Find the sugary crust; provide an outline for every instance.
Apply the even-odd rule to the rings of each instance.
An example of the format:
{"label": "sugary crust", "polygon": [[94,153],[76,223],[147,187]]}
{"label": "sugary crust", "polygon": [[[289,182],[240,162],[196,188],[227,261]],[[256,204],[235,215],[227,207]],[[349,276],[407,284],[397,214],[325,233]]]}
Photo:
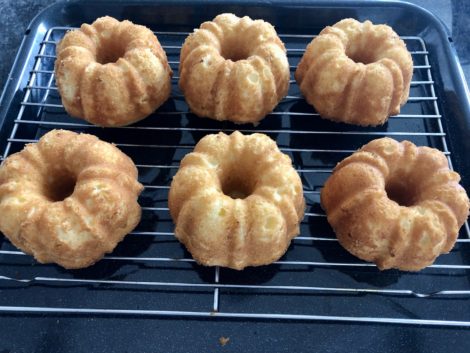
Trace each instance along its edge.
{"label": "sugary crust", "polygon": [[302,93],[309,104],[313,105],[322,117],[335,121],[366,126],[370,125],[374,126],[383,124],[390,115],[399,114],[401,106],[405,104],[408,98],[413,68],[412,58],[405,45],[392,28],[386,25],[375,25],[368,21],[362,23],[350,18],[342,20],[331,27],[327,27],[308,45],[295,73],[295,77]]}
{"label": "sugary crust", "polygon": [[[327,214],[328,221],[334,230],[340,243],[350,252],[363,260],[375,262],[380,269],[398,268],[402,270],[417,271],[433,263],[436,257],[451,250],[456,240],[459,230],[469,215],[469,199],[463,187],[459,184],[460,176],[449,169],[447,160],[444,154],[436,149],[425,147],[418,147],[408,141],[398,142],[389,138],[380,138],[367,144],[337,165],[321,191],[321,203]],[[400,205],[389,198],[388,193],[396,193],[407,206]]]}
{"label": "sugary crust", "polygon": [[80,29],[68,32],[57,46],[55,67],[56,81],[64,107],[70,115],[82,118],[96,125],[103,126],[121,126],[131,124],[149,115],[168,99],[171,91],[171,81],[172,71],[168,63],[166,55],[157,38],[150,29],[126,20],[121,22],[111,17],[100,17],[91,25],[83,24]]}
{"label": "sugary crust", "polygon": [[[49,263],[54,262],[66,268],[83,268],[91,265],[100,259],[105,253],[109,253],[140,221],[141,211],[137,199],[143,187],[137,180],[137,170],[131,159],[114,146],[88,134],[80,134],[63,130],[52,130],[41,138],[37,144],[27,144],[23,150],[8,157],[0,168],[0,229],[16,247],[33,256],[41,263]],[[65,178],[76,180],[73,193],[62,201],[54,202],[50,197]]]}
{"label": "sugary crust", "polygon": [[[240,270],[247,266],[256,266],[272,263],[284,254],[291,241],[299,232],[299,224],[303,217],[305,205],[300,177],[292,166],[290,158],[279,150],[275,142],[265,135],[261,134],[243,135],[237,131],[228,136],[223,133],[206,136],[200,140],[193,151],[185,156],[171,184],[169,195],[169,209],[176,226],[175,235],[187,248],[199,263],[210,266],[224,266]],[[249,196],[243,199],[235,199],[223,193],[224,185],[241,185],[249,192]]]}
{"label": "sugary crust", "polygon": [[256,123],[267,115],[287,93],[289,85],[289,66],[284,45],[271,24],[261,20],[253,20],[248,17],[239,18],[232,14],[220,14],[211,22],[205,22],[188,37],[185,41],[180,54],[179,85],[192,112],[202,117],[207,117],[218,120],[228,120],[238,123]]}

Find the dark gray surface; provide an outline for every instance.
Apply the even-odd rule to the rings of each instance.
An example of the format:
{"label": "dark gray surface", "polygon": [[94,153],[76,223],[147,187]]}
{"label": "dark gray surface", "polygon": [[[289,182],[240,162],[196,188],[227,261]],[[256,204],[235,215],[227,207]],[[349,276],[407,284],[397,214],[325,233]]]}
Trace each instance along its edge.
{"label": "dark gray surface", "polygon": [[[47,6],[58,1],[36,0],[0,0],[0,57],[1,61],[0,70],[0,87],[3,88],[8,75],[21,42],[22,37],[28,25],[35,15]],[[470,81],[470,41],[467,39],[470,38],[470,2],[466,0],[415,0],[410,2],[414,3],[427,9],[435,14],[444,22],[451,32],[452,37],[468,82]]]}
{"label": "dark gray surface", "polygon": [[6,80],[15,58],[17,52],[21,43],[22,38],[27,27],[31,21],[39,12],[50,4],[56,1],[40,0],[0,0],[0,75],[0,83],[2,90],[5,85]]}

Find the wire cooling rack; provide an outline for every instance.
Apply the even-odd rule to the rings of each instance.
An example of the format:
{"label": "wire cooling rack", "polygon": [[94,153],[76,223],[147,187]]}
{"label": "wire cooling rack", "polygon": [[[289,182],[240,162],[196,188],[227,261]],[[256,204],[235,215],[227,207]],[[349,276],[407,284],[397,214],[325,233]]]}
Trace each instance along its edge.
{"label": "wire cooling rack", "polygon": [[[202,119],[191,114],[178,87],[178,58],[182,43],[188,32],[155,32],[167,53],[174,74],[172,96],[157,112],[133,126],[103,129],[70,117],[65,113],[55,83],[53,70],[56,44],[70,27],[55,27],[48,30],[39,48],[20,108],[7,142],[2,159],[22,149],[26,143],[35,142],[47,131],[58,128],[90,133],[115,144],[133,159],[139,169],[140,181],[146,186],[139,200],[143,210],[142,222],[111,254],[89,269],[67,271],[55,265],[42,265],[13,247],[6,238],[0,239],[0,312],[51,315],[111,315],[239,318],[245,320],[272,319],[429,325],[470,327],[470,311],[463,306],[470,296],[469,272],[470,268],[470,230],[467,222],[462,229],[454,249],[449,254],[439,257],[435,264],[418,273],[409,273],[392,270],[381,272],[372,264],[363,262],[349,255],[338,243],[319,204],[320,190],[335,164],[372,139],[387,136],[437,148],[445,153],[452,168],[451,155],[447,143],[427,49],[421,37],[403,37],[413,57],[414,69],[410,98],[399,115],[394,116],[382,127],[370,128],[358,127],[325,121],[304,101],[293,78],[293,74],[305,47],[312,40],[312,35],[280,35],[286,45],[291,71],[291,84],[288,96],[256,127]],[[174,238],[173,227],[167,206],[167,196],[170,182],[183,156],[190,151],[203,135],[220,131],[230,132],[237,129],[245,133],[262,132],[276,140],[282,151],[290,155],[303,181],[307,208],[300,235],[294,239],[286,255],[272,265],[238,271],[220,268],[208,268],[197,265],[181,244]]]}

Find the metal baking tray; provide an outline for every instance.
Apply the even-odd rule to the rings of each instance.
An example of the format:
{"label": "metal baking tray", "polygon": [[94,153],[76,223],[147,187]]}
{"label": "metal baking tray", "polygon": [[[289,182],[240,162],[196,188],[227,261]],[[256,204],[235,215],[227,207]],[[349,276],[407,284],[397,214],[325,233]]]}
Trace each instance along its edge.
{"label": "metal baking tray", "polygon": [[[338,244],[319,204],[319,191],[336,163],[373,138],[387,136],[437,148],[447,155],[452,167],[460,173],[468,192],[470,184],[470,105],[468,91],[446,28],[433,15],[413,5],[398,2],[252,1],[221,2],[217,1],[73,1],[53,5],[38,15],[27,30],[2,96],[0,108],[0,153],[2,160],[55,127],[90,133],[118,146],[134,160],[145,188],[139,201],[143,208],[142,223],[107,257],[89,269],[68,271],[54,265],[42,265],[17,250],[4,237],[0,238],[0,319],[2,323],[0,348],[30,351],[40,348],[46,351],[81,351],[92,348],[98,351],[152,351],[149,341],[163,351],[206,351],[220,347],[218,337],[229,337],[231,341],[222,349],[237,351],[249,347],[259,351],[333,347],[342,338],[365,343],[372,333],[382,340],[383,351],[397,348],[403,341],[405,349],[429,351],[441,337],[452,337],[458,350],[469,339],[470,315],[470,234],[468,224],[463,227],[456,245],[450,254],[439,257],[435,264],[420,272],[380,271],[372,264],[363,262],[350,255]],[[198,266],[173,235],[173,227],[167,206],[169,184],[182,157],[206,134],[236,129],[246,132],[264,132],[276,140],[281,149],[291,157],[302,178],[307,204],[306,216],[301,225],[301,234],[295,239],[284,257],[272,265],[238,271]],[[67,30],[104,15],[109,15],[148,26],[155,32],[167,53],[174,74],[171,98],[150,117],[130,127],[116,128],[99,128],[68,116],[63,109],[54,79],[55,46]],[[275,26],[287,48],[292,80],[288,96],[256,127],[202,119],[191,114],[177,85],[179,52],[186,35],[203,22],[223,12],[230,12],[270,21]],[[414,68],[410,98],[399,114],[380,127],[368,128],[335,123],[324,120],[304,101],[292,76],[305,47],[322,28],[347,17],[389,24],[402,36],[413,56]],[[421,336],[420,344],[415,344],[414,333]],[[377,347],[365,345],[365,351],[374,351]],[[350,347],[344,341],[340,347]]]}

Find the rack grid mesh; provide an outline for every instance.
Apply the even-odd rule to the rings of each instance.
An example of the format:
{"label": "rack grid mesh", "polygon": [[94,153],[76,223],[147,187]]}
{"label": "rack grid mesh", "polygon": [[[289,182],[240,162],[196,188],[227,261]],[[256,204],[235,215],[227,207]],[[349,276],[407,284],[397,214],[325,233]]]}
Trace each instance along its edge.
{"label": "rack grid mesh", "polygon": [[[305,102],[292,75],[306,46],[314,36],[309,35],[280,35],[286,45],[291,71],[291,83],[288,96],[256,127],[202,119],[191,114],[178,87],[178,57],[182,43],[188,32],[155,32],[166,51],[174,73],[172,95],[162,107],[148,118],[132,126],[102,129],[67,115],[61,104],[54,78],[55,45],[71,27],[55,27],[48,30],[37,54],[17,117],[14,122],[2,159],[22,149],[26,143],[36,142],[47,131],[58,128],[90,133],[115,144],[134,159],[145,188],[139,201],[143,210],[142,222],[112,253],[90,269],[67,272],[54,265],[41,265],[13,247],[6,238],[0,239],[0,311],[49,314],[112,315],[199,317],[220,317],[246,319],[282,319],[452,326],[470,326],[470,318],[460,308],[461,301],[470,298],[468,275],[470,268],[470,233],[468,223],[463,226],[453,252],[439,258],[435,264],[418,273],[391,271],[380,272],[374,265],[357,260],[340,247],[319,204],[320,190],[335,164],[372,139],[387,136],[437,148],[445,153],[452,168],[451,155],[447,143],[426,45],[421,37],[403,37],[413,57],[414,69],[410,98],[399,115],[393,116],[383,127],[367,128],[334,123],[324,120]],[[294,239],[286,255],[274,264],[239,272],[221,268],[207,268],[197,265],[181,244],[174,238],[173,227],[167,206],[167,196],[169,185],[181,159],[204,134],[235,131],[265,133],[276,140],[282,151],[290,155],[303,181],[307,208],[300,235]]]}

